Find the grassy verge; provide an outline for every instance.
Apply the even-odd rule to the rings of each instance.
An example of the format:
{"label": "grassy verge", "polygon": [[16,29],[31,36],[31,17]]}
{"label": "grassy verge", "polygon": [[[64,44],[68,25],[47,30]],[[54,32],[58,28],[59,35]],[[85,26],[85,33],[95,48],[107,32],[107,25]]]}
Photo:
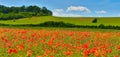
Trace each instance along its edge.
{"label": "grassy verge", "polygon": [[22,27],[8,26],[0,26],[0,28],[4,28],[15,29],[19,29],[32,30],[64,30],[77,31],[87,31],[100,32],[98,31],[103,32],[120,32],[120,30],[112,29],[103,29],[89,28],[62,28],[58,27],[60,28],[56,27]]}

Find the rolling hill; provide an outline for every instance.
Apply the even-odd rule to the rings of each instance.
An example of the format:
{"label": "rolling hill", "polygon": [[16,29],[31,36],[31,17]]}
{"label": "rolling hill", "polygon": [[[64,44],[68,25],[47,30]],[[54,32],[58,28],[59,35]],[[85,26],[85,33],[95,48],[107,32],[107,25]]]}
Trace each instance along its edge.
{"label": "rolling hill", "polygon": [[43,23],[49,21],[53,21],[58,22],[63,21],[61,22],[69,23],[77,25],[101,25],[99,24],[109,25],[120,26],[120,17],[97,17],[98,22],[96,23],[92,23],[92,20],[94,20],[94,17],[61,17],[47,16],[42,16],[44,17],[39,17],[25,18],[20,19],[13,21],[15,20],[0,20],[1,25],[2,24],[6,24],[17,25],[30,24],[35,24],[33,25]]}

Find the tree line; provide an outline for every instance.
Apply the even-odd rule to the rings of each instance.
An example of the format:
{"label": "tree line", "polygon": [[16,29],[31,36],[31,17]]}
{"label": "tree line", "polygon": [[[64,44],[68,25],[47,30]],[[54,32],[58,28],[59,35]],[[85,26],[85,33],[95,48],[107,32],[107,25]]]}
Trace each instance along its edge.
{"label": "tree line", "polygon": [[23,18],[27,18],[25,17],[29,18],[33,16],[52,16],[52,11],[51,11],[45,7],[40,8],[40,7],[34,5],[33,7],[33,5],[27,6],[23,6],[17,7],[13,6],[9,7],[2,5],[0,5],[0,20],[9,20]]}
{"label": "tree line", "polygon": [[53,27],[66,28],[90,28],[103,29],[116,29],[120,30],[120,26],[108,25],[101,24],[99,25],[77,25],[69,23],[59,22],[52,21],[48,21],[43,23],[37,24],[23,24],[19,25],[15,24],[4,24],[0,23],[0,26],[7,26],[20,27],[25,27],[23,26],[28,27]]}

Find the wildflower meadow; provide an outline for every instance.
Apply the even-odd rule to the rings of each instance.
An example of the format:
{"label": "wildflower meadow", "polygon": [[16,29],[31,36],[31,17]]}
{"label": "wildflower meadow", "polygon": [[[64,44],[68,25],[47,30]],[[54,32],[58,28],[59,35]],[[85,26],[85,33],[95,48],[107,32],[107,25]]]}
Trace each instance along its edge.
{"label": "wildflower meadow", "polygon": [[0,57],[119,57],[120,53],[120,32],[101,32],[97,31],[97,32],[87,31],[83,31],[65,30],[49,30],[41,29],[37,30],[31,29],[32,30],[20,29],[14,29],[0,28]]}

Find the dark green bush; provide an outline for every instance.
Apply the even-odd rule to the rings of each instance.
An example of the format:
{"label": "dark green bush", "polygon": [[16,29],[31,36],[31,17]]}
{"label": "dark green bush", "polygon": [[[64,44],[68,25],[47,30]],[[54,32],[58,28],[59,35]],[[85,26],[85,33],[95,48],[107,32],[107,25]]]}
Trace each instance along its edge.
{"label": "dark green bush", "polygon": [[47,22],[41,23],[40,26],[51,27],[71,27],[76,25],[74,25],[69,23],[59,22],[49,21]]}
{"label": "dark green bush", "polygon": [[93,23],[97,23],[97,18],[96,18],[91,22]]}
{"label": "dark green bush", "polygon": [[98,25],[100,26],[94,25],[76,25],[68,23],[60,22],[59,22],[50,21],[46,22],[38,24],[30,24],[16,25],[4,24],[0,24],[0,26],[18,26],[16,27],[23,26],[21,27],[25,26],[34,27],[36,26],[39,27],[56,27],[69,28],[95,28],[99,29],[97,28],[104,29],[120,29],[120,26],[114,26],[110,25],[106,26],[103,24]]}

